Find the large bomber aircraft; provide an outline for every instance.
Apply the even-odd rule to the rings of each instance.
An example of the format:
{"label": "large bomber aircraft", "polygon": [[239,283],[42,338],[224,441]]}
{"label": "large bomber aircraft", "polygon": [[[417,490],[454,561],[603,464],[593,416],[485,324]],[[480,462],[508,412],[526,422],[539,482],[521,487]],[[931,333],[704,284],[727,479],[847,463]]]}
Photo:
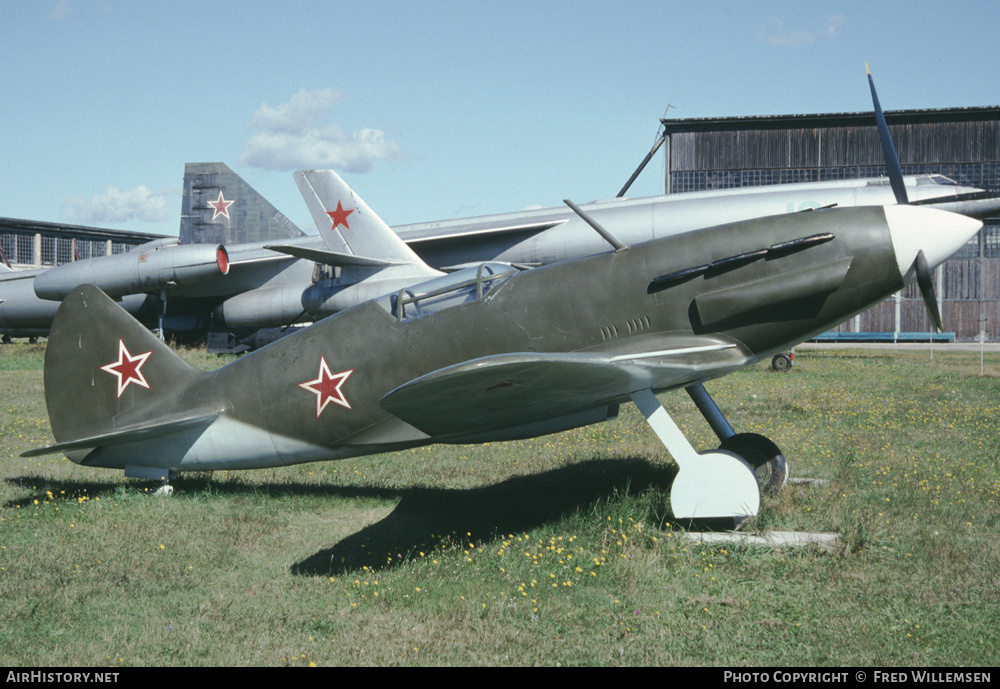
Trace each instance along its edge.
{"label": "large bomber aircraft", "polygon": [[[79,284],[95,284],[119,300],[126,309],[149,326],[179,332],[215,329],[250,330],[314,321],[384,292],[387,280],[402,286],[421,277],[393,262],[391,251],[369,246],[372,256],[351,247],[344,237],[332,238],[338,251],[331,251],[326,239],[334,221],[320,219],[322,235],[280,236],[254,242],[223,244],[185,243],[168,239],[113,256],[88,259],[47,269],[0,273],[0,335],[19,337],[46,335],[60,300]],[[628,227],[621,239],[630,243],[687,232],[715,224],[816,208],[891,204],[894,194],[887,179],[794,184],[670,195],[641,199],[616,199],[583,205],[583,209],[601,222]],[[452,270],[481,261],[503,261],[523,269],[600,251],[601,241],[574,212],[565,207],[393,227],[409,250],[435,269]],[[905,187],[911,199],[982,219],[1000,212],[1000,199],[976,198],[983,190],[957,185],[940,175],[905,177]],[[225,165],[217,163],[188,166],[212,170],[216,198],[226,200],[232,215],[213,219],[213,207],[191,209],[209,219],[198,226],[216,226],[222,236],[236,224],[238,204],[249,206],[250,213],[237,221],[255,228],[260,208],[274,208]],[[307,191],[313,216],[336,211],[336,204]],[[311,179],[320,187],[326,171],[296,172],[297,180]],[[188,230],[181,239],[188,241],[205,239],[200,232]],[[245,186],[240,196],[227,190]]]}
{"label": "large bomber aircraft", "polygon": [[[68,291],[53,324],[45,357],[45,393],[55,444],[25,454],[63,453],[81,465],[124,470],[126,476],[167,481],[181,471],[251,469],[372,454],[434,443],[474,443],[532,437],[614,418],[623,402],[634,401],[680,467],[669,497],[675,520],[744,519],[758,513],[761,491],[757,469],[770,485],[784,481],[785,461],[771,441],[757,434],[731,434],[718,449],[697,453],[655,397],[656,392],[686,387],[710,422],[722,413],[695,393],[704,383],[784,350],[853,316],[926,274],[977,233],[982,223],[962,215],[907,204],[827,209],[740,221],[629,244],[624,237],[646,237],[635,216],[607,214],[608,225],[569,201],[570,209],[595,230],[604,251],[522,272],[506,263],[485,263],[443,275],[424,265],[428,277],[349,308],[212,372],[193,369],[98,289],[88,284]],[[330,231],[363,237],[374,246],[405,245],[338,177],[323,175],[324,193],[338,199]]]}
{"label": "large bomber aircraft", "polygon": [[[531,268],[601,251],[603,241],[574,210],[563,207],[393,227],[398,238],[363,238],[341,222],[333,172],[301,171],[294,175],[320,233],[307,236],[224,164],[212,163],[186,166],[180,239],[159,241],[121,255],[88,259],[53,268],[0,275],[0,335],[45,335],[60,301],[79,284],[95,284],[148,326],[179,333],[222,330],[248,334],[253,331],[315,321],[392,290],[402,288],[430,276],[428,270],[453,271],[485,261],[503,262],[519,268]],[[700,192],[635,199],[618,198],[583,205],[583,211],[599,223],[618,227],[621,241],[632,244],[730,222],[825,207],[879,206],[894,203],[926,205],[983,219],[1000,213],[1000,198],[981,189],[958,185],[939,174],[903,178],[870,75],[868,80],[891,179],[834,181]]]}
{"label": "large bomber aircraft", "polygon": [[[482,261],[501,261],[523,269],[600,251],[602,241],[572,209],[556,208],[394,227],[400,241],[360,248],[335,227],[336,202],[320,196],[328,171],[296,172],[300,185],[308,179],[316,191],[306,190],[309,205],[322,229],[320,236],[288,236],[238,244],[181,244],[169,239],[119,255],[87,259],[53,268],[0,274],[0,334],[19,337],[46,335],[60,300],[80,284],[95,284],[120,301],[127,310],[147,325],[176,333],[227,330],[248,334],[253,331],[315,321],[390,290],[420,281],[428,268],[451,271]],[[846,180],[661,196],[642,199],[616,199],[582,205],[583,210],[603,224],[621,226],[621,241],[632,244],[728,222],[824,207],[877,206],[893,202],[894,194],[887,180]],[[980,198],[982,190],[955,184],[940,175],[905,178],[905,187],[911,200],[981,218],[1000,213],[1000,198]],[[243,182],[223,164],[211,164],[219,187],[214,199],[231,199],[225,187]],[[202,225],[226,223],[225,217]],[[212,207],[198,210],[211,217]],[[412,263],[414,254],[426,265]]]}

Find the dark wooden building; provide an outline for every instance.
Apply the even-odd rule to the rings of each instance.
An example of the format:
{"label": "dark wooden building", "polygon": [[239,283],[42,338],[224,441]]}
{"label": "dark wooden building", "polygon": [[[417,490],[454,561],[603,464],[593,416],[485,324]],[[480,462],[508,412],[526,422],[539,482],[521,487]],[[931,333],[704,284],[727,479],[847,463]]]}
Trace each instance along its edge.
{"label": "dark wooden building", "polygon": [[[859,113],[665,120],[666,193],[787,183],[885,176],[884,161],[873,112]],[[942,174],[963,185],[1000,190],[1000,106],[886,112],[886,118],[905,174]],[[1000,341],[1000,218],[988,219],[981,233],[935,273],[945,328],[962,341],[977,340],[983,332],[988,341]],[[930,325],[915,285],[841,326],[839,330],[882,333],[929,332]]]}

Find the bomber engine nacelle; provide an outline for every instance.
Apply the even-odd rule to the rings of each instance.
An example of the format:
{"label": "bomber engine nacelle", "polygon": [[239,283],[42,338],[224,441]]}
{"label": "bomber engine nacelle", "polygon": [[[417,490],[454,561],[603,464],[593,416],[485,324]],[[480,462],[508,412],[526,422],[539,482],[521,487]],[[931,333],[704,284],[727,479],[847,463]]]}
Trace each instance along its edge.
{"label": "bomber engine nacelle", "polygon": [[218,306],[212,312],[213,323],[218,326],[230,328],[257,328],[270,327],[276,324],[290,324],[314,320],[302,309],[302,286],[293,284],[257,289],[234,295]]}
{"label": "bomber engine nacelle", "polygon": [[113,298],[140,293],[154,293],[174,287],[190,285],[229,273],[229,256],[223,245],[190,244],[186,245],[158,246],[146,249],[140,248],[123,254],[97,257],[65,264],[40,273],[34,280],[34,291],[39,298],[60,301],[78,285],[93,284]]}

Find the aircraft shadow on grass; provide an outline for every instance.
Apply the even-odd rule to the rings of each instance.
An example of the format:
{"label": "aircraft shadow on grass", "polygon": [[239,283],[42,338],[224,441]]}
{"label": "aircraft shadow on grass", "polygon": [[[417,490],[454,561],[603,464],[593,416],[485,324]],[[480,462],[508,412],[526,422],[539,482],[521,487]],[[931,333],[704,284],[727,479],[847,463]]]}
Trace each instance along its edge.
{"label": "aircraft shadow on grass", "polygon": [[[290,573],[302,576],[334,576],[368,567],[377,571],[395,568],[415,557],[420,550],[429,551],[451,540],[480,543],[511,534],[519,534],[579,511],[586,511],[605,502],[619,501],[625,496],[652,491],[663,493],[663,510],[666,515],[669,491],[677,471],[675,465],[634,457],[612,459],[598,458],[541,473],[510,478],[497,484],[466,489],[441,488],[432,485],[399,489],[292,483],[261,485],[235,481],[217,482],[208,474],[191,474],[177,479],[173,484],[178,495],[208,491],[217,496],[256,494],[276,496],[287,494],[351,498],[399,499],[390,515],[291,566]],[[5,503],[6,508],[25,507],[46,499],[49,491],[58,499],[111,498],[120,492],[122,484],[84,481],[57,481],[37,475],[5,479],[8,484],[32,491],[27,497]]]}
{"label": "aircraft shadow on grass", "polygon": [[394,568],[415,557],[418,552],[431,550],[450,541],[460,544],[477,543],[533,529],[572,513],[587,510],[603,502],[652,490],[663,492],[665,508],[669,490],[677,470],[673,465],[652,463],[639,458],[596,459],[538,474],[514,477],[497,484],[468,489],[451,489],[431,487],[408,488],[397,492],[401,500],[389,516],[344,539],[332,547],[320,551],[291,567],[292,574],[308,576],[332,576],[354,571],[366,566],[377,571]]}

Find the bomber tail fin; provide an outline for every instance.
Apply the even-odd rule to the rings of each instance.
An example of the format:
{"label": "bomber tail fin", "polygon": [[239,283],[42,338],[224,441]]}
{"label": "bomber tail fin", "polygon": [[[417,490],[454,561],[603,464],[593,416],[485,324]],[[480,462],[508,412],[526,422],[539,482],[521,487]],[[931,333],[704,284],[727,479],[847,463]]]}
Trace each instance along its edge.
{"label": "bomber tail fin", "polygon": [[328,250],[338,255],[389,265],[403,264],[425,266],[424,262],[336,173],[330,170],[307,170],[294,172],[294,177]]}
{"label": "bomber tail fin", "polygon": [[[206,424],[221,412],[208,401],[192,400],[186,397],[193,383],[208,374],[189,365],[106,295],[92,285],[84,285],[73,290],[64,300],[57,313],[50,332],[45,359],[44,376],[46,399],[55,445],[25,453],[29,456],[63,451],[75,462],[107,466],[97,459],[101,448],[152,439],[195,425]],[[131,463],[142,464],[145,458],[138,457]]]}
{"label": "bomber tail fin", "polygon": [[180,243],[235,244],[271,240],[284,240],[290,238],[304,236],[304,232],[293,223],[236,173],[223,163],[186,163],[185,168],[180,231]]}

